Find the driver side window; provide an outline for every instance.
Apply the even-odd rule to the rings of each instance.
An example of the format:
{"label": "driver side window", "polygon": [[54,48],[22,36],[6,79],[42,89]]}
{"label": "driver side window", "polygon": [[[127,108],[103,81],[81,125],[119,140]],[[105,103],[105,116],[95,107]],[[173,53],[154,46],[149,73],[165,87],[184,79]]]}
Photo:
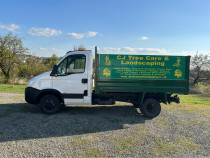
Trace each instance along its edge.
{"label": "driver side window", "polygon": [[76,55],[72,55],[63,60],[63,62],[59,64],[57,74],[59,75],[57,76],[62,76],[78,73],[83,73],[85,72],[86,56],[82,54],[78,54]]}
{"label": "driver side window", "polygon": [[67,58],[63,60],[59,65],[57,71],[57,75],[60,76],[65,76],[66,74],[66,70]]}

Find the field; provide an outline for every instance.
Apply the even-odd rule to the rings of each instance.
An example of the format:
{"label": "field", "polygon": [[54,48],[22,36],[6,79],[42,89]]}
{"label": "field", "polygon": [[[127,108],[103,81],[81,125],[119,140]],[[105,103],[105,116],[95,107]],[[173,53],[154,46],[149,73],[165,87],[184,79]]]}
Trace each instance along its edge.
{"label": "field", "polygon": [[0,92],[16,93],[24,93],[26,86],[27,85],[16,85],[4,84],[0,84]]}
{"label": "field", "polygon": [[68,106],[63,112],[53,115],[48,115],[42,114],[38,107],[25,103],[23,94],[24,86],[20,86],[21,90],[17,94],[16,86],[12,88],[14,93],[5,93],[7,88],[0,88],[0,92],[0,101],[0,157],[91,157],[182,157],[209,157],[210,155],[210,95],[204,94],[193,94],[185,96],[181,95],[181,104],[166,105],[162,104],[162,112],[157,118],[151,119],[147,119],[142,116],[139,110],[134,108],[132,105],[122,102],[118,102],[116,106]]}

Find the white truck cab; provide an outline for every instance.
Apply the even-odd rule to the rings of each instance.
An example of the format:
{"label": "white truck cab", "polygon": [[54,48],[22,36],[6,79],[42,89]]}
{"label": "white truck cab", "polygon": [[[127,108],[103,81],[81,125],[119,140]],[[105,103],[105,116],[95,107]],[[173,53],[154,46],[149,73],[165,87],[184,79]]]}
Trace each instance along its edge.
{"label": "white truck cab", "polygon": [[[92,98],[92,70],[93,72],[92,63],[93,59],[91,50],[87,50],[85,51],[73,51],[67,52],[67,54],[54,66],[52,71],[41,74],[31,79],[28,84],[25,93],[25,100],[29,103],[33,104],[37,104],[41,103],[41,108],[44,113],[54,113],[55,109],[51,107],[55,104],[59,103],[65,105],[70,104],[77,105],[90,105]],[[55,111],[60,110],[59,108]]]}

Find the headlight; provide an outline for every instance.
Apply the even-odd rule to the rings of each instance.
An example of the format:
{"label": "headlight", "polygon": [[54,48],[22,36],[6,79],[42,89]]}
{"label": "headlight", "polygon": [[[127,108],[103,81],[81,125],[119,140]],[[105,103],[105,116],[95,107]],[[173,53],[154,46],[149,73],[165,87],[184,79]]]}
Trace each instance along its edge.
{"label": "headlight", "polygon": [[31,87],[34,82],[36,78],[35,77],[31,79],[28,83],[27,87]]}

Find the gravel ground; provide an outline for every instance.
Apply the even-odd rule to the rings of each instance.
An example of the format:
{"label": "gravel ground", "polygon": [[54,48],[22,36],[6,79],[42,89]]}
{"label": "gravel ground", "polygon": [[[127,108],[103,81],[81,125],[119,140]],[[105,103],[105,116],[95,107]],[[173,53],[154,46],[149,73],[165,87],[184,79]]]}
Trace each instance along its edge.
{"label": "gravel ground", "polygon": [[38,107],[25,103],[23,94],[0,93],[0,157],[89,157],[210,157],[210,117],[199,114],[186,112],[179,108],[163,105],[161,114],[158,117],[151,120],[142,117],[140,111],[129,104],[123,103],[118,103],[117,106],[69,106],[66,110],[54,115],[48,115],[42,114]]}

